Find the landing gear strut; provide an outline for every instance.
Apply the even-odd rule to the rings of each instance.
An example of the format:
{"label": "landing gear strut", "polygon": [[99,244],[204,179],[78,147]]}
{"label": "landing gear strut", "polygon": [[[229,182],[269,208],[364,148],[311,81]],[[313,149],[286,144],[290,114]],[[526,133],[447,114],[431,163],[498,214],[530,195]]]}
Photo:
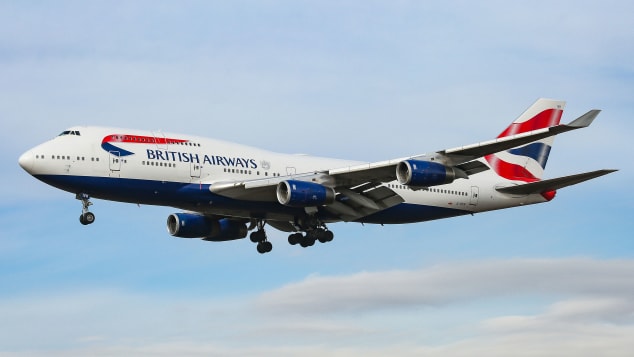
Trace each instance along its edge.
{"label": "landing gear strut", "polygon": [[87,209],[92,205],[92,202],[88,199],[90,199],[89,195],[81,193],[80,194],[76,194],[76,199],[81,200],[82,202],[82,213],[79,218],[79,220],[82,225],[86,225],[91,224],[95,221],[95,215]]}
{"label": "landing gear strut", "polygon": [[257,243],[257,250],[260,254],[269,253],[272,249],[272,243],[268,241],[266,233],[264,229],[266,222],[263,220],[257,220],[257,230],[252,232],[250,235],[250,239],[253,243]]}

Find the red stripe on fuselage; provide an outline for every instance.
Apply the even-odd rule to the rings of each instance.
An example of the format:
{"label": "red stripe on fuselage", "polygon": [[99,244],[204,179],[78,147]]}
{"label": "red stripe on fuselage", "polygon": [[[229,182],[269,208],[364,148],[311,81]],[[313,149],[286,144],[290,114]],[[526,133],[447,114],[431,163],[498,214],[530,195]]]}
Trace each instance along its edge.
{"label": "red stripe on fuselage", "polygon": [[181,143],[188,142],[188,140],[177,139],[160,137],[149,136],[145,136],[122,134],[112,134],[103,138],[102,143],[110,143],[114,142],[127,143],[139,143],[162,144],[176,144]]}

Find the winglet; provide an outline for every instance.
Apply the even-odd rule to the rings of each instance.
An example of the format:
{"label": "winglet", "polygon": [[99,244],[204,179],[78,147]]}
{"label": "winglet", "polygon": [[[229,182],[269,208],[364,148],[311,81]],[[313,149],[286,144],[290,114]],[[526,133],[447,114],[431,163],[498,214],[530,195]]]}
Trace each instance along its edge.
{"label": "winglet", "polygon": [[567,126],[578,128],[582,128],[587,127],[591,124],[601,111],[597,109],[593,109],[571,122],[571,123],[567,124]]}

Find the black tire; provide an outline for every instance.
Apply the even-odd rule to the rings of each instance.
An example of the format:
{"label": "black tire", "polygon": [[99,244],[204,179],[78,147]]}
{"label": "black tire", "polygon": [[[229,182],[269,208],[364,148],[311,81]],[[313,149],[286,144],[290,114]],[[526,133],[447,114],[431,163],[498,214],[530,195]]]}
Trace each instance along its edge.
{"label": "black tire", "polygon": [[309,246],[309,243],[310,239],[306,236],[308,235],[303,235],[299,238],[298,242],[301,247],[305,248]]}
{"label": "black tire", "polygon": [[302,237],[301,233],[293,233],[288,236],[288,240],[289,244],[294,245],[298,244],[301,241]]}
{"label": "black tire", "polygon": [[95,219],[95,215],[93,213],[89,212],[80,215],[79,220],[82,225],[88,225],[93,223]]}
{"label": "black tire", "polygon": [[333,240],[334,238],[334,233],[331,231],[328,230],[324,232],[324,236],[326,237],[326,242],[329,242]]}
{"label": "black tire", "polygon": [[309,232],[304,236],[300,242],[300,245],[305,248],[308,247],[313,246],[315,243],[315,235]]}
{"label": "black tire", "polygon": [[261,230],[257,231],[255,231],[250,234],[250,240],[254,243],[256,243],[261,242],[266,240],[266,235],[265,231]]}
{"label": "black tire", "polygon": [[86,223],[87,224],[92,224],[95,220],[95,215],[91,212],[85,212],[87,213],[83,214],[84,218],[84,220]]}
{"label": "black tire", "polygon": [[328,237],[326,233],[326,231],[319,231],[315,233],[317,234],[316,235],[317,239],[320,243],[324,243],[328,242]]}

